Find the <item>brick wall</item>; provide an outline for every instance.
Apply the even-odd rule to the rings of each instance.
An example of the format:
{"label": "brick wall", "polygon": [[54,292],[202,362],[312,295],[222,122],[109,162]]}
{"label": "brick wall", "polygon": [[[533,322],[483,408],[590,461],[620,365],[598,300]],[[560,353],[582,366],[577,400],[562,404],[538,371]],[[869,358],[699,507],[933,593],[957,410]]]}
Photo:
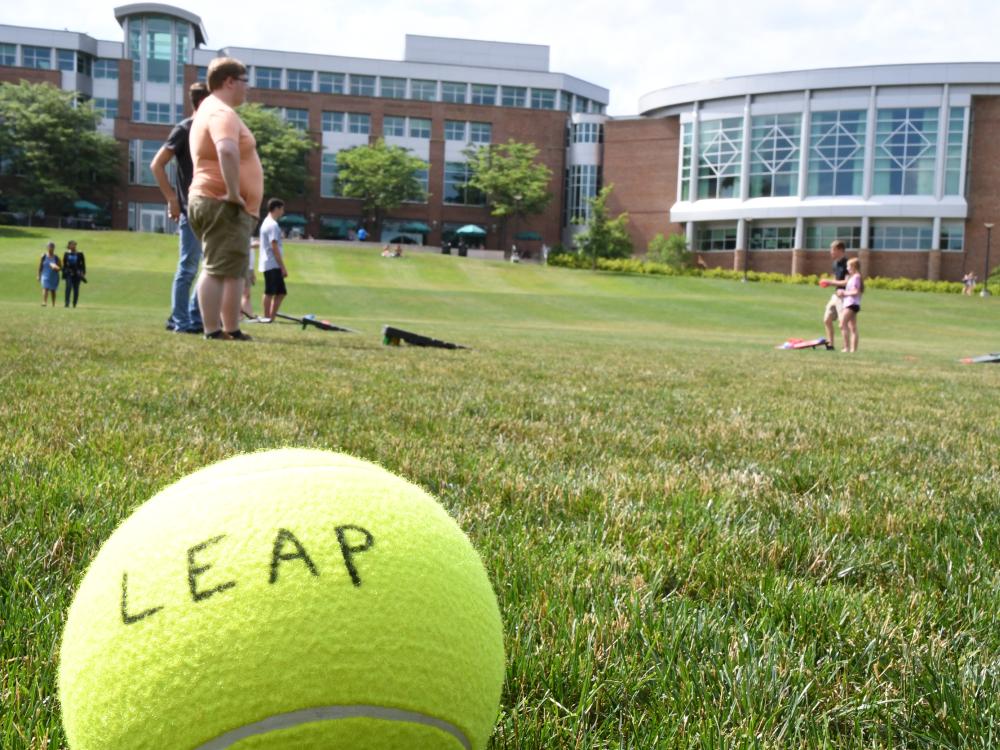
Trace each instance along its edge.
{"label": "brick wall", "polygon": [[683,225],[669,223],[669,210],[676,201],[680,128],[678,117],[611,121],[605,123],[603,185],[615,185],[607,205],[613,216],[625,210],[630,216],[629,228],[636,254],[644,254],[651,239],[659,232],[665,235],[684,232]]}
{"label": "brick wall", "polygon": [[958,269],[958,263],[949,258],[948,279],[960,279],[963,272],[970,269],[982,279],[986,253],[987,232],[983,224],[989,222],[997,224],[992,233],[990,256],[990,269],[1000,266],[1000,141],[996,138],[1000,130],[1000,96],[975,96],[972,101],[971,118],[971,133],[968,164],[969,177],[968,184],[969,212],[965,227],[965,250],[962,267]]}

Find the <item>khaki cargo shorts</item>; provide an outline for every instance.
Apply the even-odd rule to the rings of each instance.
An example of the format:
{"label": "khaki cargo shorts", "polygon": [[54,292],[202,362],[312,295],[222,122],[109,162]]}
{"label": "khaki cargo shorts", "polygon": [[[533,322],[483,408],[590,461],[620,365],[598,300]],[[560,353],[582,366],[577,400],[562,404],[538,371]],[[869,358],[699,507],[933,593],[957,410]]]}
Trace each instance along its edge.
{"label": "khaki cargo shorts", "polygon": [[257,220],[236,204],[202,196],[191,196],[188,207],[188,217],[190,225],[195,234],[202,242],[205,273],[214,276],[241,278],[246,276],[248,267],[250,238]]}
{"label": "khaki cargo shorts", "polygon": [[843,298],[834,293],[829,300],[826,306],[824,316],[824,320],[837,320],[841,318],[843,314]]}

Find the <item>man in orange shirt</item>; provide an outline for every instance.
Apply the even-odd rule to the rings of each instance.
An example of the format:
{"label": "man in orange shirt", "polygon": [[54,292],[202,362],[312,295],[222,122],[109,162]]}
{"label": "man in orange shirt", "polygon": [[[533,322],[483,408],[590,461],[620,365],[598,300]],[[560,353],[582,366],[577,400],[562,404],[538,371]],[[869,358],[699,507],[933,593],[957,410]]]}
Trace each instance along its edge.
{"label": "man in orange shirt", "polygon": [[190,147],[193,164],[193,176],[189,192],[188,216],[191,227],[203,244],[204,264],[198,287],[198,296],[206,338],[247,340],[251,338],[238,329],[243,282],[247,269],[250,238],[256,226],[263,194],[263,172],[254,137],[234,109],[246,100],[248,82],[246,66],[232,58],[217,58],[209,64],[207,80],[210,95],[198,109],[191,128]]}

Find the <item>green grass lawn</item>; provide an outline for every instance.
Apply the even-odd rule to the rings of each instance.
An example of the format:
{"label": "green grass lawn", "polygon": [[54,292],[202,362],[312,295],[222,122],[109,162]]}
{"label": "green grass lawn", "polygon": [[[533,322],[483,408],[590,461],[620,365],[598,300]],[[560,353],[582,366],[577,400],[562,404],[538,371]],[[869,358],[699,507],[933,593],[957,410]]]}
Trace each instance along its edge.
{"label": "green grass lawn", "polygon": [[[67,232],[0,228],[0,358],[0,425],[0,748],[64,747],[55,683],[59,636],[72,593],[93,554],[121,520],[157,490],[206,463],[240,452],[287,445],[342,450],[385,465],[436,494],[466,530],[486,562],[504,617],[508,668],[493,748],[990,748],[1000,743],[1000,420],[997,415],[1000,366],[959,366],[957,358],[1000,350],[1000,300],[873,290],[865,296],[859,353],[774,350],[786,338],[819,336],[825,289],[688,278],[631,277],[429,255],[382,260],[377,247],[288,245],[288,313],[313,313],[360,331],[335,335],[289,325],[247,326],[254,343],[213,342],[163,331],[176,253],[175,238],[128,233],[76,233],[90,270],[77,310],[43,308],[35,271],[46,238],[65,246]],[[469,352],[381,346],[383,323],[466,344]]]}

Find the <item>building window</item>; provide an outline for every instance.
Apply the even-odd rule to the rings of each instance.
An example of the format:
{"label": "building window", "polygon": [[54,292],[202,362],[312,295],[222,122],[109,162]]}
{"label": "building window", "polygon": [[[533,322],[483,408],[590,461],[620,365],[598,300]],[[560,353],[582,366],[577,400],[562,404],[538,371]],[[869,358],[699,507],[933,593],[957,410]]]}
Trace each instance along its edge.
{"label": "building window", "polygon": [[7,66],[16,66],[16,44],[0,43],[0,65]]}
{"label": "building window", "polygon": [[525,107],[527,99],[527,89],[523,87],[501,86],[501,105],[507,107]]}
{"label": "building window", "polygon": [[444,126],[445,141],[455,141],[466,142],[466,122],[446,120]]}
{"label": "building window", "polygon": [[313,72],[306,70],[297,70],[289,69],[287,72],[288,90],[293,91],[311,92],[313,89]]}
{"label": "building window", "polygon": [[148,17],[145,19],[146,29],[145,67],[145,77],[147,81],[158,83],[169,83],[172,79],[171,61],[173,49],[173,24],[169,19]]}
{"label": "building window", "polygon": [[738,197],[740,193],[740,175],[742,148],[742,118],[728,118],[702,122],[700,127],[698,181],[698,199],[709,199]]}
{"label": "building window", "polygon": [[454,103],[466,103],[467,84],[454,82],[442,82],[441,99],[443,102]]}
{"label": "building window", "polygon": [[146,116],[145,121],[150,123],[169,124],[173,122],[174,116],[171,105],[167,103],[162,103],[146,102]]}
{"label": "building window", "polygon": [[411,138],[430,139],[431,135],[431,120],[420,118],[410,118],[409,123],[409,135]]}
{"label": "building window", "polygon": [[735,250],[737,229],[734,225],[724,227],[697,227],[695,234],[695,249],[699,251],[712,251]]}
{"label": "building window", "polygon": [[532,88],[531,93],[531,108],[534,109],[555,110],[556,90]]}
{"label": "building window", "polygon": [[342,194],[338,178],[337,153],[326,152],[322,155],[321,168],[320,193],[322,197],[340,197]]}
{"label": "building window", "polygon": [[481,105],[496,105],[497,86],[493,85],[475,84],[471,84],[471,103]]}
{"label": "building window", "polygon": [[118,115],[118,100],[111,98],[94,98],[93,103],[94,109],[100,112],[105,119],[115,119]]}
{"label": "building window", "polygon": [[293,108],[284,108],[284,121],[303,131],[307,131],[309,127],[309,113],[307,109]]}
{"label": "building window", "polygon": [[806,227],[806,249],[828,249],[834,241],[843,241],[849,249],[858,249],[861,245],[861,224],[840,225],[832,224],[813,224]]}
{"label": "building window", "polygon": [[22,45],[22,67],[47,70],[52,69],[52,49],[45,47],[39,47],[26,45]]}
{"label": "building window", "polygon": [[94,79],[104,79],[117,80],[119,68],[117,59],[110,59],[99,58],[94,61],[93,70]]}
{"label": "building window", "polygon": [[467,162],[446,162],[444,172],[444,203],[464,205],[484,205],[485,201],[482,194],[467,184],[472,174],[471,168]]}
{"label": "building window", "polygon": [[411,91],[411,98],[415,100],[432,101],[436,101],[437,97],[437,82],[428,80],[417,80],[415,79],[410,81]]}
{"label": "building window", "polygon": [[807,193],[811,196],[858,196],[863,195],[864,163],[867,113],[863,109],[813,113],[811,118]]}
{"label": "building window", "polygon": [[799,151],[801,120],[800,114],[753,116],[751,124],[750,197],[769,197],[798,195]]}
{"label": "building window", "polygon": [[577,123],[572,126],[572,143],[599,143],[602,139],[602,126],[598,123]]}
{"label": "building window", "polygon": [[349,79],[350,87],[350,94],[354,96],[362,96],[371,97],[375,96],[375,76],[365,75],[351,74]]}
{"label": "building window", "polygon": [[950,107],[949,112],[949,120],[945,161],[945,195],[963,195],[961,179],[961,169],[965,146],[965,123],[966,107]]}
{"label": "building window", "polygon": [[404,99],[406,95],[406,78],[384,77],[380,77],[380,95],[385,98]]}
{"label": "building window", "polygon": [[81,52],[77,54],[77,61],[76,72],[88,76],[92,76],[94,59],[89,55]]}
{"label": "building window", "polygon": [[409,201],[412,202],[419,202],[426,203],[427,199],[429,180],[429,173],[428,169],[420,169],[414,171],[414,176],[421,186],[424,196],[424,198],[419,201]]}
{"label": "building window", "polygon": [[935,108],[893,108],[878,110],[874,166],[873,193],[877,195],[933,195],[939,110]]}
{"label": "building window", "polygon": [[941,251],[960,251],[964,250],[964,224],[959,223],[947,224],[943,223],[941,227],[940,244]]}
{"label": "building window", "polygon": [[335,73],[322,72],[318,73],[319,93],[345,94],[345,76],[341,73]]}
{"label": "building window", "polygon": [[359,113],[348,113],[348,132],[354,134],[361,134],[368,135],[370,132],[370,115]]}
{"label": "building window", "polygon": [[573,107],[573,111],[579,113],[587,113],[589,100],[578,95],[574,97]]}
{"label": "building window", "polygon": [[387,115],[383,117],[383,137],[405,137],[406,133],[406,121],[405,117],[397,116],[391,116]]}
{"label": "building window", "polygon": [[341,133],[345,131],[345,112],[339,112],[323,111],[321,120],[323,132],[332,132]]}
{"label": "building window", "polygon": [[[150,164],[161,146],[161,140],[132,140],[130,150],[130,175],[129,179],[131,184],[153,186],[157,184],[150,168]],[[168,168],[171,183],[173,184],[173,160]]]}
{"label": "building window", "polygon": [[255,70],[255,87],[262,89],[281,89],[281,69],[278,68],[264,67],[257,66]]}
{"label": "building window", "polygon": [[751,226],[750,233],[749,250],[780,250],[793,249],[795,245],[795,226],[766,227]]}
{"label": "building window", "polygon": [[57,66],[60,71],[64,71],[71,72],[75,71],[76,65],[75,54],[73,50],[57,49]]}
{"label": "building window", "polygon": [[204,83],[207,83],[207,66],[197,66],[197,80]]}
{"label": "building window", "polygon": [[930,250],[932,245],[932,227],[928,224],[924,225],[912,224],[908,225],[896,224],[873,223],[870,230],[871,239],[870,246],[873,250]]}
{"label": "building window", "polygon": [[132,62],[132,77],[134,82],[141,81],[142,60],[141,55],[142,33],[142,21],[138,18],[132,18],[128,23],[128,38],[129,58]]}
{"label": "building window", "polygon": [[680,198],[683,202],[690,200],[690,183],[692,164],[693,124],[689,122],[681,124],[681,162],[680,171],[681,183]]}
{"label": "building window", "polygon": [[488,123],[471,122],[470,125],[470,133],[469,138],[470,142],[478,144],[489,144],[492,140],[492,125]]}
{"label": "building window", "polygon": [[568,170],[567,201],[567,215],[571,223],[585,223],[590,220],[591,212],[590,200],[597,196],[599,188],[599,168],[595,165],[574,165]]}

